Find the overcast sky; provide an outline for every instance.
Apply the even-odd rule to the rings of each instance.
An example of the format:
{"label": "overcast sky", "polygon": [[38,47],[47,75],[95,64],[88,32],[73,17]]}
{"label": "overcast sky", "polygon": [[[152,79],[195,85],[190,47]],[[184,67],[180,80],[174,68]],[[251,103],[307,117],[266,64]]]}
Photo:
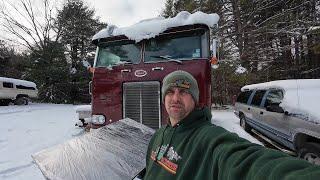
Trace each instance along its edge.
{"label": "overcast sky", "polygon": [[[89,7],[96,10],[96,16],[100,17],[100,21],[106,23],[115,25],[119,27],[124,27],[129,26],[142,20],[152,18],[159,16],[164,8],[166,0],[83,0]],[[14,0],[0,0],[0,8],[4,3],[8,9],[10,3],[16,7],[21,8],[21,4]],[[8,33],[4,31],[1,26],[0,31],[0,39],[16,39],[15,37]],[[39,4],[43,5],[42,0],[31,0],[34,10],[39,9]],[[54,0],[51,2],[55,2],[57,6],[61,6],[65,0]],[[12,16],[19,15],[16,11],[12,11]],[[0,23],[2,23],[2,19],[0,19]],[[15,43],[11,44],[14,45]]]}
{"label": "overcast sky", "polygon": [[113,24],[119,27],[123,27],[131,25],[144,19],[149,18],[157,17],[161,12],[164,8],[165,0],[86,0],[89,6],[96,10],[96,15],[99,16],[101,21],[109,24]]}

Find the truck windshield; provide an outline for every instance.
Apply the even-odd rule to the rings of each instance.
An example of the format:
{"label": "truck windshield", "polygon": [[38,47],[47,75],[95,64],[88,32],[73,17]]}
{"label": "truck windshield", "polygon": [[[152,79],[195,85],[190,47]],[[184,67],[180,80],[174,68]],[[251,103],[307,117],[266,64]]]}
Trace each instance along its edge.
{"label": "truck windshield", "polygon": [[208,39],[207,32],[203,29],[200,30],[196,31],[181,32],[173,34],[168,34],[157,37],[146,41],[145,48],[145,56],[144,61],[147,62],[168,61],[172,61],[174,60],[179,61],[195,59],[200,58],[209,58]]}
{"label": "truck windshield", "polygon": [[102,44],[99,48],[98,55],[96,61],[95,67],[109,67],[121,64],[138,64],[140,61],[140,45],[138,44],[134,44],[134,42],[126,41],[124,42],[108,43]]}

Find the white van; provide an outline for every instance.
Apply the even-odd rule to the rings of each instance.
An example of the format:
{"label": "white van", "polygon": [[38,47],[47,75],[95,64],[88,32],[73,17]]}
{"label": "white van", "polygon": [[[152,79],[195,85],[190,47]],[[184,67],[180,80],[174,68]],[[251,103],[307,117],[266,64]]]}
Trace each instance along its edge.
{"label": "white van", "polygon": [[30,102],[30,98],[36,98],[38,94],[38,90],[35,83],[28,81],[10,78],[2,77],[0,77],[0,105],[8,105],[11,103],[13,103],[17,105],[26,105]]}

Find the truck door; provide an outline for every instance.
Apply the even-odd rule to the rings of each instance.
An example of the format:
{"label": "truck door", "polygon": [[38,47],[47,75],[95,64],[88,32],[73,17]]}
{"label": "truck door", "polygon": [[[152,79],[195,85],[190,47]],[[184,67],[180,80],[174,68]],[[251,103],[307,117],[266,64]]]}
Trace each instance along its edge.
{"label": "truck door", "polygon": [[281,102],[283,98],[283,91],[279,89],[272,89],[267,92],[266,97],[264,101],[263,107],[260,111],[262,121],[270,128],[269,131],[273,133],[277,139],[277,141],[287,146],[287,141],[289,141],[291,136],[290,134],[289,125],[289,119],[287,115],[285,115],[283,110],[279,105]]}
{"label": "truck door", "polygon": [[248,116],[251,120],[251,124],[252,123],[255,125],[253,126],[261,127],[262,122],[260,117],[261,117],[260,113],[261,107],[261,103],[264,95],[266,91],[267,90],[256,90],[252,98],[250,106],[248,108]]}

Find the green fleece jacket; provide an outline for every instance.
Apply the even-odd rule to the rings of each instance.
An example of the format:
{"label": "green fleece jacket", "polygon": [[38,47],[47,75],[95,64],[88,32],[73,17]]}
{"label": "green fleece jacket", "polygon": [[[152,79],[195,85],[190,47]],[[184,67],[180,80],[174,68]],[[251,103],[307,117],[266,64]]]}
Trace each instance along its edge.
{"label": "green fleece jacket", "polygon": [[211,111],[207,108],[195,110],[179,123],[175,126],[167,125],[161,128],[155,133],[150,142],[147,153],[146,172],[143,180],[190,180],[188,179],[207,180],[211,179],[218,180],[238,180],[242,179],[259,180],[320,180],[320,166],[316,166],[311,164],[306,161],[295,158],[278,151],[269,149],[259,145],[254,144],[231,133],[222,128],[211,124]]}

